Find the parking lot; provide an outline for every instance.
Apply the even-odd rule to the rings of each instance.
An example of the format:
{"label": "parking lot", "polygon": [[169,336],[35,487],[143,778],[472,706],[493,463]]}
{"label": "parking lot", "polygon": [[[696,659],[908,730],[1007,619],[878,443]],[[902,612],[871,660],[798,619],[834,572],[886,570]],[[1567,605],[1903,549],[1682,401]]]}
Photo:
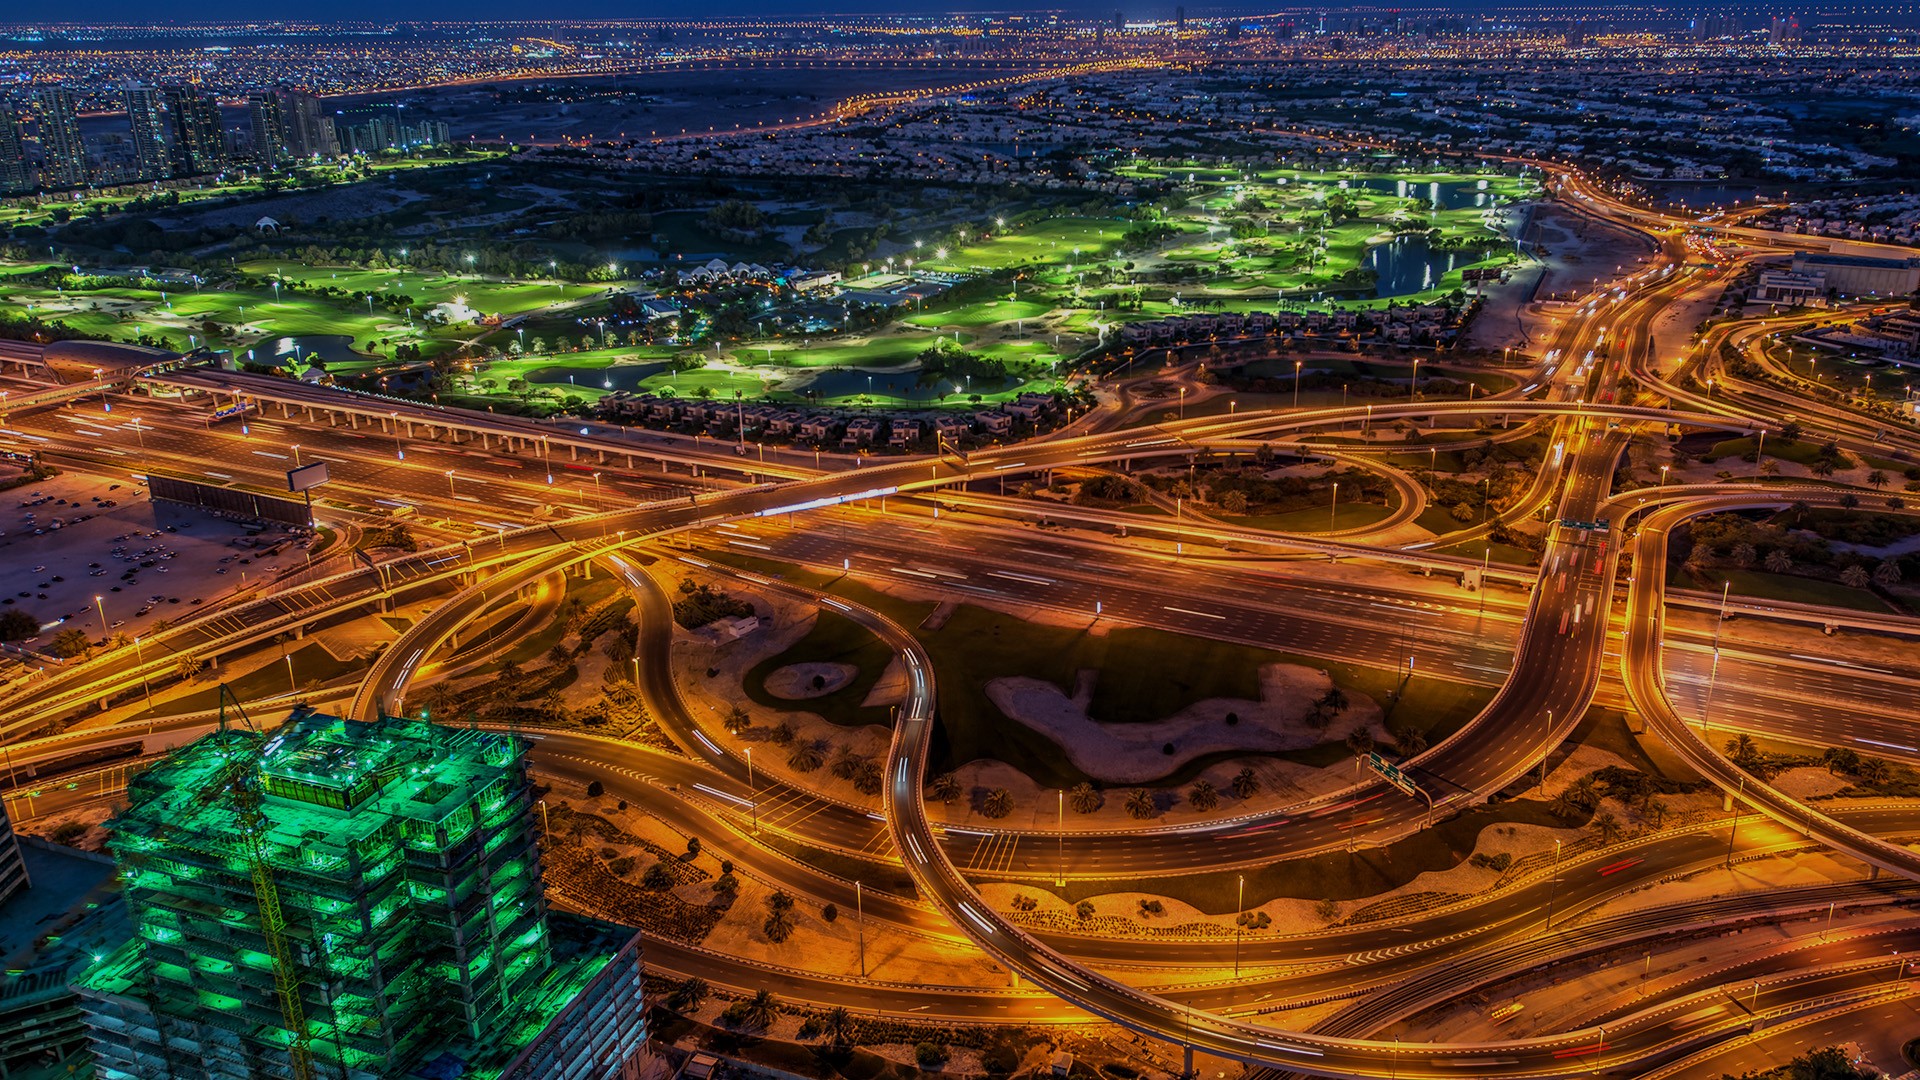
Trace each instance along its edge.
{"label": "parking lot", "polygon": [[160,620],[179,620],[193,615],[305,557],[298,536],[277,527],[263,528],[225,520],[188,507],[150,501],[142,485],[126,477],[67,473],[0,493],[0,564],[8,568],[0,607],[26,610],[42,624],[41,634],[26,645],[44,650],[64,629],[79,627],[97,644],[112,634],[147,635]]}

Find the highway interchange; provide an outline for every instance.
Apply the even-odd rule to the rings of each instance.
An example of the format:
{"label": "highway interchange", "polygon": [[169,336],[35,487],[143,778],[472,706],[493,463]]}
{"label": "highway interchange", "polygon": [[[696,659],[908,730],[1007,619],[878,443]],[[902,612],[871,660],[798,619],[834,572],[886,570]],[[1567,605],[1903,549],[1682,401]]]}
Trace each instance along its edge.
{"label": "highway interchange", "polygon": [[[149,753],[206,728],[205,715],[173,716],[137,732],[91,726],[48,738],[45,730],[169,675],[177,655],[238,653],[286,630],[422,596],[437,599],[339,700],[349,716],[405,708],[465,628],[515,594],[583,564],[625,577],[642,609],[641,692],[685,757],[580,733],[539,732],[541,768],[637,794],[662,819],[697,834],[740,829],[741,807],[782,793],[708,736],[668,673],[665,597],[633,557],[671,558],[855,618],[898,653],[909,679],[886,764],[883,815],[815,796],[801,827],[809,844],[856,853],[888,848],[914,880],[916,900],[867,893],[868,912],[918,934],[980,949],[1026,984],[1002,991],[824,980],[666,942],[649,944],[650,962],[748,989],[774,979],[795,999],[881,1010],[908,1000],[942,1018],[1074,1021],[1088,1012],[1185,1049],[1293,1072],[1346,1076],[1637,1075],[1751,1027],[1904,995],[1880,958],[1920,943],[1898,928],[1869,948],[1846,944],[1754,959],[1722,979],[1756,984],[1749,1008],[1704,1014],[1719,985],[1674,988],[1644,1006],[1559,1035],[1482,1044],[1390,1042],[1371,1037],[1388,1022],[1527,966],[1709,923],[1763,922],[1840,903],[1865,906],[1906,902],[1920,859],[1890,838],[1920,834],[1919,811],[1899,806],[1814,810],[1737,769],[1692,729],[1702,658],[1715,659],[1715,727],[1920,761],[1907,730],[1914,668],[1845,666],[1758,640],[1727,647],[1697,619],[1668,631],[1668,607],[1712,612],[1714,603],[1664,595],[1665,536],[1690,517],[1731,508],[1837,503],[1844,489],[1804,481],[1614,493],[1615,472],[1633,434],[1666,427],[1760,434],[1793,415],[1850,450],[1900,457],[1920,451],[1920,439],[1834,406],[1745,387],[1718,365],[1722,342],[1747,343],[1765,323],[1720,324],[1678,363],[1658,355],[1653,320],[1729,271],[1688,265],[1688,224],[1605,201],[1570,176],[1561,188],[1607,217],[1657,233],[1663,255],[1568,313],[1523,387],[1494,399],[1243,413],[1145,425],[1098,414],[1051,439],[962,455],[825,464],[801,454],[741,455],[733,445],[631,440],[592,424],[566,430],[203,370],[154,375],[145,394],[8,416],[0,442],[74,465],[198,473],[271,492],[297,450],[329,462],[342,515],[404,505],[442,542],[373,567],[337,560],[290,573],[146,642],[19,683],[0,694],[0,727],[18,764],[134,739]],[[873,609],[668,546],[677,542],[859,574],[965,598],[1071,613],[1393,669],[1412,652],[1425,676],[1488,688],[1486,708],[1405,766],[1443,804],[1433,809],[1374,780],[1249,819],[1068,834],[1059,841],[1047,829],[947,829],[923,799],[940,675],[912,633]],[[1223,984],[1155,979],[1153,967],[1221,968],[1228,944],[1031,933],[982,900],[969,869],[991,847],[995,880],[1131,880],[1248,867],[1400,838],[1516,782],[1565,741],[1592,701],[1630,707],[1693,767],[1755,816],[1729,840],[1721,821],[1631,841],[1639,861],[1617,875],[1579,872],[1622,861],[1614,849],[1591,851],[1483,897],[1413,919],[1415,949],[1379,950],[1395,923],[1244,942],[1255,975]],[[1511,518],[1543,512],[1557,521],[1537,569],[1487,567],[1500,584],[1479,594],[1434,589],[1420,570],[1451,576],[1482,563],[1417,547],[1380,548],[1360,533],[1281,536],[1193,520],[1138,517],[1124,539],[1111,515],[1049,505],[1044,516],[1067,531],[1035,528],[1033,506],[995,493],[989,481],[1065,468],[1117,467],[1321,437],[1402,418],[1445,426],[1532,424],[1555,448]],[[1873,883],[1794,889],[1552,929],[1538,925],[1544,888],[1571,914],[1643,883],[1745,854],[1823,845],[1891,874]],[[756,852],[752,872],[846,907],[850,883]],[[245,426],[209,427],[187,390],[252,395],[264,408]],[[1358,999],[1309,1031],[1282,1031],[1259,1020],[1268,1010],[1330,997]],[[1301,562],[1333,559],[1365,572],[1318,578],[1289,572]],[[1752,258],[1778,239],[1732,229]],[[1854,624],[1846,613],[1805,612],[1802,621]],[[1693,389],[1710,372],[1721,393]],[[1366,801],[1367,821],[1340,812]]]}

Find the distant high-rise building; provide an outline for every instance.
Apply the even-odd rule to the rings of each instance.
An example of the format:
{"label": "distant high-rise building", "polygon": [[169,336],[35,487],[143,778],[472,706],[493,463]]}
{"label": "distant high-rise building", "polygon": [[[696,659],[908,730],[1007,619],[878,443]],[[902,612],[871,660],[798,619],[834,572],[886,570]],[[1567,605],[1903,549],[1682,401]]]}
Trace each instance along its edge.
{"label": "distant high-rise building", "polygon": [[319,96],[293,89],[278,91],[287,152],[294,158],[300,160],[325,159],[339,157],[341,147],[332,115],[324,110]]}
{"label": "distant high-rise building", "polygon": [[401,106],[389,102],[342,111],[336,114],[339,133],[346,151],[369,156],[391,150],[404,150],[427,146],[446,145],[451,141],[449,129],[445,122],[426,119],[410,122]]}
{"label": "distant high-rise building", "polygon": [[1116,9],[1113,14],[1113,29],[1117,32],[1123,32],[1125,29],[1125,21],[1123,13]]}
{"label": "distant high-rise building", "polygon": [[0,194],[19,194],[31,190],[34,185],[34,172],[26,155],[25,141],[22,136],[18,106],[12,101],[0,96]]}
{"label": "distant high-rise building", "polygon": [[1184,6],[1178,6],[1176,9],[1176,30],[1180,33],[1184,33],[1186,29],[1186,18]]}
{"label": "distant high-rise building", "polygon": [[227,160],[223,129],[217,98],[210,92],[197,85],[171,85],[163,88],[173,130],[172,148],[174,173],[180,176],[202,175],[219,171]]}
{"label": "distant high-rise building", "polygon": [[131,80],[124,88],[125,101],[137,163],[138,178],[143,181],[166,179],[174,173],[167,137],[167,123],[163,94],[156,88]]}
{"label": "distant high-rise building", "polygon": [[548,913],[524,744],[510,735],[442,727],[423,719],[344,720],[301,708],[271,733],[223,729],[180,748],[128,784],[128,807],[113,823],[112,849],[121,874],[134,938],[94,963],[76,980],[101,1080],[250,1080],[307,1075],[337,1080],[436,1075],[539,1080],[594,1080],[634,1074],[646,1038],[637,936],[632,931]]}
{"label": "distant high-rise building", "polygon": [[78,120],[78,111],[72,92],[60,86],[48,86],[33,91],[32,102],[43,163],[42,178],[47,187],[76,187],[85,185],[89,178],[88,159]]}
{"label": "distant high-rise building", "polygon": [[252,159],[262,170],[271,170],[277,167],[284,158],[287,143],[284,117],[279,98],[272,92],[262,91],[249,94],[247,100],[248,112],[251,125]]}

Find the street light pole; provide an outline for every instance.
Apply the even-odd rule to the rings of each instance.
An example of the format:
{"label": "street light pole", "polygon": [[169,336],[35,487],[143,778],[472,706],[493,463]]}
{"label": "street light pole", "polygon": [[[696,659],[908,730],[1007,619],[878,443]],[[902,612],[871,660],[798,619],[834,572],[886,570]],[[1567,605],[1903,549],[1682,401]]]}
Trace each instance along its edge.
{"label": "street light pole", "polygon": [[1245,925],[1244,886],[1244,875],[1239,875],[1236,910],[1236,923],[1234,957],[1234,977],[1236,981],[1240,976],[1240,947]]}
{"label": "street light pole", "polygon": [[[1553,716],[1552,710],[1546,711],[1543,754],[1541,761],[1538,787],[1543,788],[1548,758],[1551,756]],[[1483,591],[1485,586],[1483,581]]]}
{"label": "street light pole", "polygon": [[749,792],[749,801],[752,814],[752,835],[759,835],[758,819],[757,792],[754,784],[752,754],[752,747],[746,747],[745,754]]}
{"label": "street light pole", "polygon": [[859,961],[861,975],[864,979],[868,975],[864,947],[863,887],[860,881],[856,879],[856,918],[858,935]]}
{"label": "street light pole", "polygon": [[1064,887],[1066,883],[1065,876],[1064,851],[1064,789],[1058,789],[1057,794],[1057,818],[1056,829],[1058,870],[1056,880],[1056,887]]}
{"label": "street light pole", "polygon": [[1555,839],[1555,852],[1552,876],[1551,874],[1546,922],[1543,930],[1550,931],[1552,922],[1554,901],[1557,883],[1558,863],[1560,859],[1562,841]]}

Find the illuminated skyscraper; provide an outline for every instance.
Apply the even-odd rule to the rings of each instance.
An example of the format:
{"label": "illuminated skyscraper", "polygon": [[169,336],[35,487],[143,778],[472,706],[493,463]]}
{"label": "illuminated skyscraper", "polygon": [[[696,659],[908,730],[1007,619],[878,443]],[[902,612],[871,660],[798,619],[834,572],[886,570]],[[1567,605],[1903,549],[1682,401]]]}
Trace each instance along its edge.
{"label": "illuminated skyscraper", "polygon": [[548,915],[522,744],[513,736],[447,728],[407,718],[360,724],[298,708],[282,728],[267,734],[223,729],[177,751],[129,784],[129,807],[111,826],[135,938],[88,969],[77,982],[102,1080],[248,1080],[271,1077],[363,1079],[402,1076],[451,1054],[464,1077],[606,1077],[629,1065],[644,1041],[637,948],[630,931]]}
{"label": "illuminated skyscraper", "polygon": [[285,120],[279,97],[271,91],[262,91],[249,94],[247,99],[251,130],[251,158],[260,169],[269,170],[276,168],[285,158],[287,142]]}
{"label": "illuminated skyscraper", "polygon": [[174,173],[181,176],[202,175],[220,171],[226,160],[222,123],[217,98],[210,92],[196,85],[172,85],[162,90],[169,110],[173,131],[172,149]]}
{"label": "illuminated skyscraper", "polygon": [[319,96],[288,88],[278,92],[286,150],[296,160],[326,159],[338,157],[342,152],[333,117],[325,110]]}
{"label": "illuminated skyscraper", "polygon": [[63,87],[49,86],[33,91],[32,104],[43,161],[43,183],[49,187],[74,187],[86,185],[89,178],[87,154],[79,125],[77,108],[71,92]]}
{"label": "illuminated skyscraper", "polygon": [[174,172],[167,139],[167,126],[163,94],[157,89],[135,81],[129,81],[124,88],[125,100],[138,166],[138,177],[142,182],[169,178]]}
{"label": "illuminated skyscraper", "polygon": [[0,96],[0,193],[15,194],[30,191],[34,184],[34,172],[27,158],[18,109],[13,101]]}

